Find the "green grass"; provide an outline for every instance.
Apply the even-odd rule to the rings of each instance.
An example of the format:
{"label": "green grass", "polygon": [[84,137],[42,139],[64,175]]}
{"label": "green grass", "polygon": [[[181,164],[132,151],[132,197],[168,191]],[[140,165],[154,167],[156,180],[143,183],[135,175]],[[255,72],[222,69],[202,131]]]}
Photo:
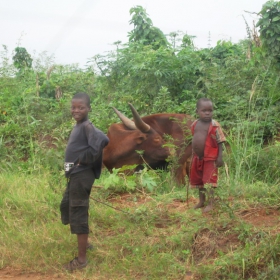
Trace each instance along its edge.
{"label": "green grass", "polygon": [[[135,192],[124,197],[109,189],[93,188],[92,197],[127,212],[127,214],[92,200],[90,202],[90,238],[96,249],[88,253],[89,265],[85,270],[69,275],[63,271],[62,265],[75,256],[77,252],[76,236],[70,234],[69,227],[61,224],[60,220],[59,205],[66,182],[56,174],[51,174],[46,171],[38,175],[3,172],[0,176],[0,267],[17,269],[54,275],[59,274],[61,278],[70,279],[184,279],[188,273],[195,279],[277,279],[280,263],[280,236],[279,217],[271,226],[256,226],[243,218],[242,213],[253,213],[258,209],[267,209],[268,217],[272,211],[279,213],[279,186],[260,183],[248,185],[242,183],[233,185],[222,170],[221,172],[220,187],[217,191],[218,200],[216,210],[207,215],[191,208],[198,196],[195,190],[189,191],[189,206],[186,201],[186,189],[171,186],[160,193]],[[102,181],[97,181],[95,185],[102,186]],[[106,171],[103,177],[107,176]]]}

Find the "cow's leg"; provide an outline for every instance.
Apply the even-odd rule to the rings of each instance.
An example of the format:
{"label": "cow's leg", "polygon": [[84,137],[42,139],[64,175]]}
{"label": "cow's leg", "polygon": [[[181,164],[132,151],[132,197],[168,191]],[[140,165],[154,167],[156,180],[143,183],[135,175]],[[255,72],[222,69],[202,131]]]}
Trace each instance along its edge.
{"label": "cow's leg", "polygon": [[194,209],[196,209],[204,207],[204,205],[206,197],[206,189],[204,188],[199,188],[199,200],[198,205],[197,203],[194,207]]}
{"label": "cow's leg", "polygon": [[187,176],[185,164],[186,163],[182,164],[177,168],[176,169],[173,174],[174,174],[174,178],[176,182],[176,184],[181,185],[185,185],[186,180],[185,179],[186,174]]}
{"label": "cow's leg", "polygon": [[179,159],[178,163],[178,167],[175,171],[175,176],[176,180],[179,185],[182,184],[184,185],[186,181],[186,176],[188,176],[189,178],[190,173],[192,150],[192,148],[190,144],[189,146],[187,146],[183,153],[183,155],[182,157],[182,152],[179,148],[177,151],[177,158]]}

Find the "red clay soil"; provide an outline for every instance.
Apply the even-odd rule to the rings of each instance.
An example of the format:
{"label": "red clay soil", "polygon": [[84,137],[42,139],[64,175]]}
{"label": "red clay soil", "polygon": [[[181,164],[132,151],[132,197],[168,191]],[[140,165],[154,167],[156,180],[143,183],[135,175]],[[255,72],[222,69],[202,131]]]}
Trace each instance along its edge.
{"label": "red clay soil", "polygon": [[248,223],[253,225],[255,227],[269,228],[271,229],[271,233],[280,233],[280,215],[279,210],[272,208],[250,208],[252,209],[248,209],[241,211],[238,215],[239,217]]}
{"label": "red clay soil", "polygon": [[108,199],[108,201],[116,206],[116,207],[125,208],[135,207],[136,205],[140,205],[145,203],[151,200],[152,198],[148,196],[142,195],[137,195],[127,194],[121,194],[119,195]]}
{"label": "red clay soil", "polygon": [[64,277],[63,274],[43,274],[30,272],[26,272],[19,269],[9,268],[11,267],[7,267],[0,270],[0,279],[2,280],[2,279],[24,280],[51,280],[58,279],[62,280],[67,279],[65,275]]}

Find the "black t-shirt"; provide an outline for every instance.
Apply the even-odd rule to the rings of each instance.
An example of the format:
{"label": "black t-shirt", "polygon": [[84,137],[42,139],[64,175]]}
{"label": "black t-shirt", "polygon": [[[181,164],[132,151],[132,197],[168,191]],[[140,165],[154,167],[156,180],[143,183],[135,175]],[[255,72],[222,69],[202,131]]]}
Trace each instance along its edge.
{"label": "black t-shirt", "polygon": [[67,178],[71,174],[79,172],[83,170],[92,168],[95,174],[95,178],[99,178],[100,176],[102,165],[102,152],[104,147],[108,144],[109,140],[107,136],[101,131],[94,126],[89,120],[85,120],[85,121],[81,123],[77,123],[74,127],[70,135],[66,149],[65,156],[65,162],[74,163],[74,165],[68,172],[64,172]]}

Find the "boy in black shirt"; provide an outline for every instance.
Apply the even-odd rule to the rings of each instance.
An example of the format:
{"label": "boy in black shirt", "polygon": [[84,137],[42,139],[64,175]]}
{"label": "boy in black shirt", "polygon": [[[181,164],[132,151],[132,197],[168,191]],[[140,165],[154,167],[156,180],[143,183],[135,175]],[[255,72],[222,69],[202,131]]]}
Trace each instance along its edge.
{"label": "boy in black shirt", "polygon": [[77,235],[78,247],[78,256],[64,266],[69,271],[84,268],[87,264],[86,251],[89,246],[88,241],[89,228],[88,221],[89,197],[94,180],[100,178],[102,163],[102,152],[104,147],[108,144],[109,140],[105,134],[96,128],[88,119],[88,114],[91,109],[89,96],[85,93],[77,93],[73,98],[71,104],[71,113],[76,122],[69,138],[65,154],[65,175],[68,179],[67,187],[60,205],[61,217],[62,223],[66,225],[70,224],[71,233]]}

